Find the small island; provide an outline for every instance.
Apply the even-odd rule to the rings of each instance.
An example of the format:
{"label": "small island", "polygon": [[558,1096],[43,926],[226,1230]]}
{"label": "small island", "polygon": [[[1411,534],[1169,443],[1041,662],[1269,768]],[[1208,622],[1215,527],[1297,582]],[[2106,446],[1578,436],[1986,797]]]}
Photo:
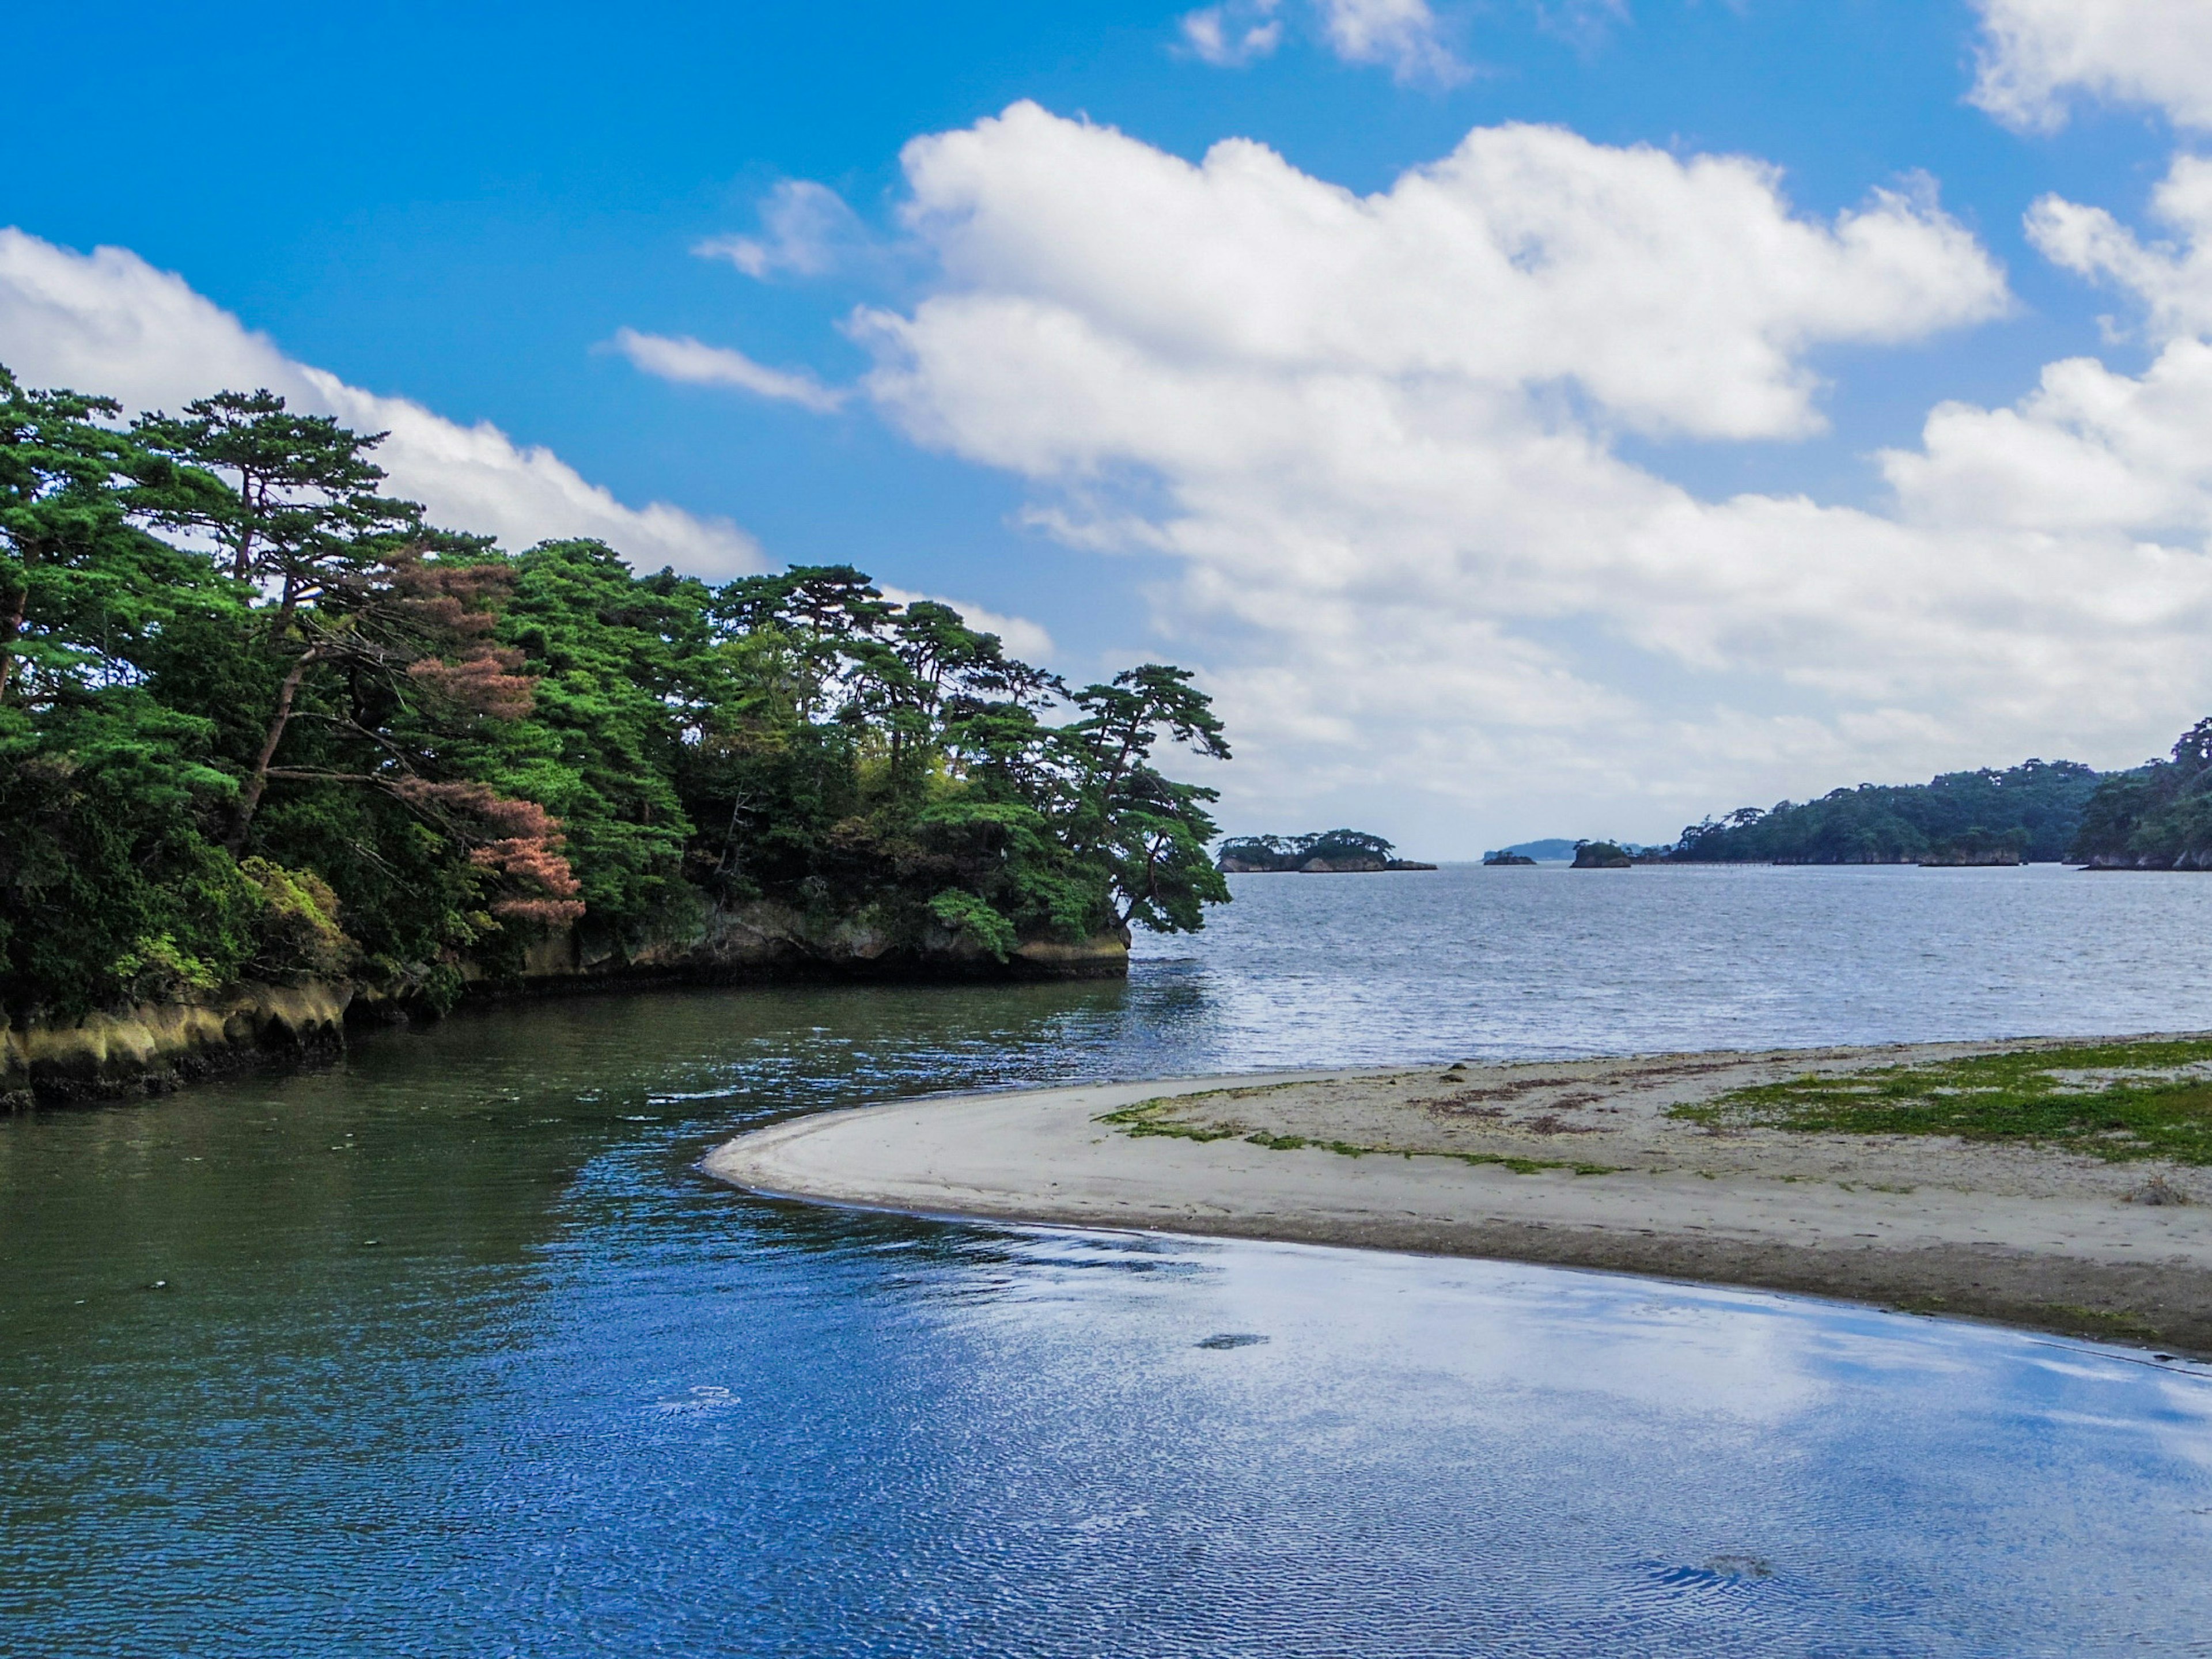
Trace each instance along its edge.
{"label": "small island", "polygon": [[1393,843],[1377,836],[1347,829],[1287,837],[1267,835],[1231,838],[1222,844],[1216,864],[1222,873],[1299,872],[1304,873],[1346,873],[1436,870],[1437,865],[1396,858]]}
{"label": "small island", "polygon": [[1572,866],[1577,869],[1622,869],[1632,867],[1636,860],[1626,848],[1617,843],[1607,842],[1586,842],[1577,844]]}

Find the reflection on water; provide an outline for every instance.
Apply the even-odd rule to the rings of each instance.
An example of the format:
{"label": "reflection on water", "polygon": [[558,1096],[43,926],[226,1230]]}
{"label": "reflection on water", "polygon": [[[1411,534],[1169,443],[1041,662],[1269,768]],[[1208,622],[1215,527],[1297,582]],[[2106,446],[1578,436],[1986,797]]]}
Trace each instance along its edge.
{"label": "reflection on water", "polygon": [[2206,1025],[2212,879],[2006,872],[1641,872],[1253,879],[1218,933],[1152,951],[1128,987],[691,993],[501,1011],[366,1042],[343,1068],[0,1125],[0,1650],[28,1653],[680,1653],[805,1654],[2029,1653],[2183,1649],[2212,1622],[2212,1380],[2046,1339],[1771,1297],[1504,1265],[941,1224],[762,1202],[714,1188],[690,1167],[707,1145],[746,1122],[885,1095],[1055,1079],[1407,1057]]}

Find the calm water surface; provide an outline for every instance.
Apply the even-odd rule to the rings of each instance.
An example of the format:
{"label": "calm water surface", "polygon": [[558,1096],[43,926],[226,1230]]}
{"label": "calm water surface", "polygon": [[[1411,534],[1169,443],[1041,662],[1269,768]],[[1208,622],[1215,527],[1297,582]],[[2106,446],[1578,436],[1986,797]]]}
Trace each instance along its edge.
{"label": "calm water surface", "polygon": [[701,1152],[746,1123],[892,1095],[1083,1078],[1358,1061],[2212,1026],[2212,877],[1762,869],[1251,878],[1208,935],[1150,946],[1127,987],[684,993],[506,1010],[363,1042],[343,1067],[119,1108],[0,1120],[0,1650],[11,1654],[1455,1655],[2019,1655],[2212,1651],[2212,1376],[2136,1354],[1789,1297],[1489,1263],[908,1221],[753,1200],[694,1173]]}

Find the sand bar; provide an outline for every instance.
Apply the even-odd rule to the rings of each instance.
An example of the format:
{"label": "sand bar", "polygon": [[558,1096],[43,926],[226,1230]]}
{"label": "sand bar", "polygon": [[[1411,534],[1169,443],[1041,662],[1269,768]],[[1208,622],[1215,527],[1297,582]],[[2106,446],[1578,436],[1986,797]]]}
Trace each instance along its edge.
{"label": "sand bar", "polygon": [[[2212,1358],[2212,1169],[1920,1135],[1849,1135],[1706,1127],[1666,1116],[1668,1107],[1788,1077],[2020,1048],[2013,1043],[1650,1056],[1635,1059],[1212,1078],[937,1098],[805,1116],[738,1137],[711,1152],[702,1166],[716,1177],[765,1194],[931,1214],[1255,1237],[1517,1260],[1803,1291],[1947,1316],[1987,1318]],[[1147,1102],[1134,1125],[1101,1119]]]}

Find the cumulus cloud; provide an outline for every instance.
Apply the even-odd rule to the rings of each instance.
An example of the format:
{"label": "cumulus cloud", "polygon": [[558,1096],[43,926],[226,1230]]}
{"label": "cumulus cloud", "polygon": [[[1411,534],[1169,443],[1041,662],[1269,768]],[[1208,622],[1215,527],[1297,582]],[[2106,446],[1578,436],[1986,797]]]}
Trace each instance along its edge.
{"label": "cumulus cloud", "polygon": [[2159,107],[2180,126],[2212,129],[2212,9],[2199,0],[1977,0],[1984,27],[1972,101],[2010,127],[2051,131],[2065,124],[2074,95]]}
{"label": "cumulus cloud", "polygon": [[2179,242],[2146,246],[2106,210],[2046,196],[2033,204],[2025,222],[2031,241],[2051,261],[2087,277],[2110,282],[2142,303],[2152,336],[2160,341],[2212,331],[2212,161],[2185,155],[2177,157],[2152,198],[2152,215],[2179,234]]}
{"label": "cumulus cloud", "polygon": [[782,273],[807,277],[824,275],[870,247],[866,226],[836,191],[811,180],[786,180],[778,184],[760,206],[763,235],[753,237],[732,235],[706,239],[691,250],[698,257],[726,260],[755,279],[766,280]]}
{"label": "cumulus cloud", "polygon": [[[1882,194],[1829,221],[1793,213],[1773,171],[1750,161],[1601,146],[1547,127],[1480,129],[1449,156],[1364,198],[1302,173],[1257,144],[1224,143],[1193,166],[1121,135],[1028,106],[908,147],[909,226],[943,263],[940,289],[908,313],[865,313],[854,331],[878,355],[869,392],[916,440],[1030,479],[1035,522],[1078,545],[1167,555],[1182,574],[1158,599],[1163,630],[1206,671],[1241,741],[1232,802],[1239,821],[1304,819],[1360,802],[1459,849],[1557,812],[1610,800],[1623,833],[1646,834],[1767,792],[2043,753],[2128,762],[2163,745],[2212,693],[2202,637],[2212,619],[2212,478],[2190,468],[2186,435],[2212,372],[2184,354],[2141,381],[2057,366],[2045,390],[2012,410],[1938,410],[1921,449],[1885,459],[1897,503],[1885,514],[1763,495],[1705,501],[1618,453],[1622,431],[1709,440],[1796,437],[1820,424],[1809,350],[1832,343],[1903,343],[1999,314],[2009,302],[2001,270],[1923,186]],[[2106,506],[2069,506],[2061,474],[2041,493],[1990,470],[2014,442],[2008,423],[2106,481]]]}
{"label": "cumulus cloud", "polygon": [[2057,265],[2117,288],[2141,307],[2146,331],[2159,354],[2142,375],[2124,375],[2090,358],[2072,359],[2046,366],[2035,391],[2011,409],[1990,410],[1948,403],[1929,416],[1922,451],[1882,457],[1905,511],[1926,523],[2148,537],[2201,544],[2212,532],[2212,456],[2203,439],[2212,425],[2212,160],[2180,155],[2153,196],[2152,212],[2179,240],[2146,244],[2106,210],[2047,196],[2033,204],[2025,221],[2031,241]]}
{"label": "cumulus cloud", "polygon": [[642,333],[626,327],[618,330],[611,344],[642,372],[681,383],[734,386],[774,400],[788,401],[817,412],[833,412],[843,404],[848,393],[823,385],[809,373],[773,369],[732,349],[710,346],[688,337],[672,337]]}
{"label": "cumulus cloud", "polygon": [[726,520],[703,520],[661,502],[633,508],[586,480],[544,447],[519,445],[488,422],[464,427],[408,400],[372,393],[288,356],[271,341],[197,293],[183,280],[117,246],[80,254],[13,228],[0,228],[0,358],[29,385],[65,386],[114,396],[133,410],[172,409],[218,390],[269,387],[305,411],[331,415],[355,429],[390,433],[377,455],[399,495],[423,502],[434,521],[495,536],[512,547],[553,537],[599,537],[646,568],[666,563],[700,575],[724,576],[761,568],[762,556],[752,538]]}
{"label": "cumulus cloud", "polygon": [[[1749,161],[1599,146],[1561,129],[1520,125],[1477,130],[1444,161],[1408,173],[1388,192],[1364,198],[1297,172],[1271,149],[1243,140],[1220,143],[1195,167],[1126,137],[1017,104],[1002,117],[908,146],[909,222],[936,249],[954,283],[907,324],[881,320],[919,351],[951,335],[1004,326],[1049,362],[1085,357],[1097,380],[1129,350],[1199,379],[1238,371],[1302,377],[1380,377],[1429,398],[1567,384],[1615,422],[1650,433],[1735,437],[1789,436],[1820,427],[1804,349],[1818,342],[1896,342],[1997,314],[2008,302],[2002,274],[1969,234],[1924,198],[1889,192],[1826,225],[1790,216],[1772,170]],[[1016,419],[989,442],[1030,466],[1096,446],[1089,402]],[[973,342],[983,353],[964,374],[991,374],[1014,353]]]}

